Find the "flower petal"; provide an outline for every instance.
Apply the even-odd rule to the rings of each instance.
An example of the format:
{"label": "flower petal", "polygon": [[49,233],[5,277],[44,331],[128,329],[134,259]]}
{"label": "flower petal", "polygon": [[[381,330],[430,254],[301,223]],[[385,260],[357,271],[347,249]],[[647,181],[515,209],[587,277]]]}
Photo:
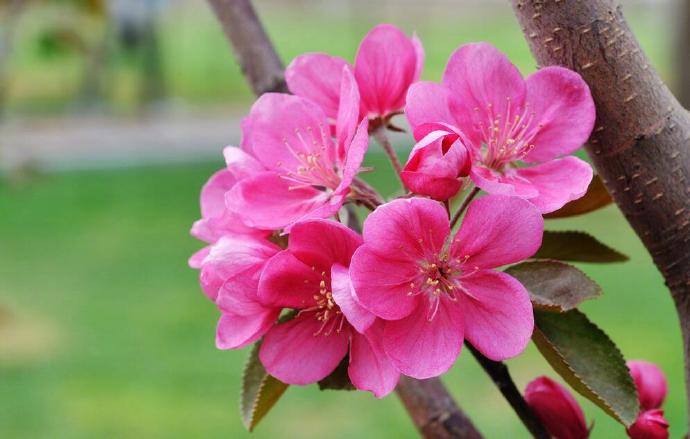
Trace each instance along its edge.
{"label": "flower petal", "polygon": [[363,308],[357,301],[354,294],[348,268],[338,264],[332,266],[331,275],[331,289],[334,300],[344,315],[347,320],[359,333],[363,333],[372,325],[376,318],[375,315]]}
{"label": "flower petal", "polygon": [[399,260],[412,260],[417,261],[423,257],[440,253],[449,234],[450,228],[447,213],[441,204],[432,200],[420,198],[396,199],[379,207],[364,221],[363,231],[364,241],[371,250],[389,258]]}
{"label": "flower petal", "polygon": [[365,155],[368,149],[368,120],[364,119],[360,123],[350,143],[345,148],[346,157],[343,166],[342,177],[338,186],[335,190],[335,194],[346,194],[355,176],[358,174]]}
{"label": "flower petal", "polygon": [[480,146],[480,124],[494,123],[497,117],[507,114],[509,109],[523,106],[526,90],[525,82],[519,71],[504,54],[488,43],[471,43],[461,47],[452,54],[443,75],[443,84],[450,89],[450,97],[449,106],[457,124],[468,136],[472,136],[476,147]]}
{"label": "flower petal", "polygon": [[226,169],[238,180],[265,170],[261,164],[252,156],[238,147],[232,146],[228,146],[223,149],[223,153],[226,164]]}
{"label": "flower petal", "polygon": [[254,315],[240,316],[226,313],[222,313],[217,326],[216,345],[219,349],[235,349],[244,347],[256,341],[268,331],[274,324],[280,313],[280,309],[266,309],[266,311]]}
{"label": "flower petal", "polygon": [[359,85],[362,102],[361,115],[384,116],[403,109],[408,87],[418,79],[419,49],[401,30],[394,26],[387,24],[382,24],[373,28],[365,37],[359,47],[355,62],[355,76]]}
{"label": "flower petal", "polygon": [[535,146],[526,157],[526,161],[539,162],[544,162],[558,156],[571,153],[582,146],[590,136],[595,122],[595,106],[589,88],[579,74],[571,70],[556,66],[552,66],[543,68],[532,74],[526,79],[527,93],[526,100],[535,114],[536,122],[542,125],[532,142]]}
{"label": "flower petal", "polygon": [[259,353],[260,361],[271,375],[283,382],[289,384],[302,385],[314,383],[328,376],[338,365],[348,352],[349,331],[334,332],[329,335],[318,332],[323,324],[312,315],[303,315],[284,323],[273,326],[264,337]]}
{"label": "flower petal", "polygon": [[405,319],[385,322],[383,345],[394,366],[403,374],[420,379],[424,379],[438,376],[449,370],[459,355],[463,342],[463,320],[460,309],[457,304],[443,299],[436,314],[432,320],[428,321],[428,304],[422,299],[419,306]]}
{"label": "flower petal", "polygon": [[350,274],[357,301],[365,308],[379,317],[391,320],[404,318],[415,308],[418,298],[407,295],[410,291],[410,284],[418,274],[418,267],[414,262],[396,260],[374,252],[365,245],[356,250],[352,258],[350,269]]}
{"label": "flower petal", "polygon": [[288,250],[284,250],[268,260],[262,271],[258,287],[258,297],[261,302],[270,306],[300,309],[312,306],[315,302],[314,295],[319,294],[319,285],[322,280],[326,280],[321,271],[314,269],[300,261]]}
{"label": "flower petal", "polygon": [[486,270],[482,270],[462,279],[462,285],[468,294],[460,294],[465,324],[465,338],[484,355],[493,360],[498,361],[513,357],[519,354],[524,350],[532,335],[534,324],[533,311],[528,292],[520,282],[505,273]]}
{"label": "flower petal", "polygon": [[470,267],[491,268],[521,261],[533,255],[541,246],[544,224],[543,218],[537,209],[530,203],[520,198],[497,195],[490,195],[477,199],[471,203],[466,213],[461,226],[455,237],[451,246],[451,254],[461,258],[468,257],[466,265]]}
{"label": "flower petal", "polygon": [[351,340],[350,355],[350,363],[348,369],[348,374],[353,384],[357,389],[371,391],[378,398],[382,398],[394,390],[399,380],[400,374],[393,366],[383,348],[383,321],[379,320],[365,335],[353,333]]}
{"label": "flower petal", "polygon": [[330,270],[332,265],[337,264],[347,267],[354,252],[362,243],[362,238],[355,232],[342,224],[335,221],[320,219],[314,219],[299,222],[292,227],[289,237],[289,251],[297,258],[308,266],[315,266],[322,270]]}
{"label": "flower petal", "polygon": [[329,124],[325,113],[317,104],[302,97],[279,93],[266,93],[259,97],[250,110],[248,126],[244,133],[245,140],[254,156],[265,168],[282,172],[296,172],[305,163],[297,157],[301,154],[311,155],[318,154],[323,164],[335,162],[335,146],[330,136]]}
{"label": "flower petal", "polygon": [[552,160],[543,164],[531,167],[517,169],[516,173],[532,187],[537,189],[538,195],[527,199],[538,208],[542,214],[552,212],[559,209],[569,202],[584,196],[593,177],[592,167],[586,162],[574,156],[570,156],[560,159]]}
{"label": "flower petal", "polygon": [[627,363],[639,395],[640,403],[640,407],[644,410],[659,409],[663,403],[666,397],[668,387],[665,376],[659,367],[653,363],[640,360],[632,360]]}
{"label": "flower petal", "polygon": [[338,108],[336,123],[336,135],[339,154],[339,159],[344,160],[346,156],[346,149],[352,141],[354,135],[358,125],[360,109],[360,96],[357,83],[349,67],[344,65],[341,72],[340,98]]}
{"label": "flower petal", "polygon": [[408,91],[406,99],[405,115],[413,131],[415,139],[420,140],[429,133],[429,130],[424,129],[424,125],[430,123],[443,123],[455,125],[456,121],[450,110],[449,103],[448,89],[443,85],[428,81],[420,81],[411,85]]}
{"label": "flower petal", "polygon": [[321,106],[328,117],[335,120],[337,115],[341,88],[341,76],[344,66],[350,65],[342,58],[321,53],[307,53],[297,57],[286,67],[285,76],[288,87],[293,94],[309,99]]}
{"label": "flower petal", "polygon": [[551,436],[561,439],[588,439],[589,433],[582,409],[570,392],[556,382],[547,377],[542,376],[529,383],[525,390],[525,399],[530,407],[541,421]]}
{"label": "flower petal", "polygon": [[297,221],[328,202],[329,194],[310,187],[295,187],[295,184],[272,172],[264,172],[242,180],[231,189],[226,195],[226,204],[229,209],[237,214],[247,226],[262,229],[277,230]]}

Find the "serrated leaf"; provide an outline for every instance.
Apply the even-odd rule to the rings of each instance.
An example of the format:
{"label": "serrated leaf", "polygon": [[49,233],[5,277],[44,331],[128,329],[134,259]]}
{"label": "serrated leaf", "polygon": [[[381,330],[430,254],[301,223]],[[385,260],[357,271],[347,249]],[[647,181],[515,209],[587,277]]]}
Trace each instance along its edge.
{"label": "serrated leaf", "polygon": [[349,355],[346,355],[334,371],[325,378],[318,382],[319,390],[356,390],[350,379],[348,373],[349,359]]}
{"label": "serrated leaf", "polygon": [[287,389],[288,385],[269,375],[259,360],[258,355],[260,343],[257,343],[252,349],[248,358],[243,375],[241,396],[240,403],[240,410],[243,422],[248,431],[252,431],[260,421],[270,410]]}
{"label": "serrated leaf", "polygon": [[627,427],[635,421],[639,410],[637,392],[621,352],[605,333],[595,325],[581,311],[573,310],[563,313],[554,313],[535,310],[535,328],[533,340],[541,353],[554,369],[572,388],[604,410],[608,414]]}
{"label": "serrated leaf", "polygon": [[586,194],[582,197],[567,204],[554,212],[544,215],[546,219],[569,217],[584,214],[604,207],[613,202],[612,198],[606,189],[600,177],[595,175],[587,190]]}
{"label": "serrated leaf", "polygon": [[540,248],[534,256],[534,258],[545,259],[552,259],[565,261],[599,263],[622,262],[627,261],[629,258],[625,255],[607,246],[585,232],[575,231],[545,231],[543,237],[542,244]]}
{"label": "serrated leaf", "polygon": [[601,295],[601,288],[592,280],[576,267],[562,262],[550,260],[538,260],[536,261],[529,261],[509,267],[506,272],[520,281],[528,291],[534,308],[547,311],[564,312],[575,308],[581,303],[586,300],[595,298]]}

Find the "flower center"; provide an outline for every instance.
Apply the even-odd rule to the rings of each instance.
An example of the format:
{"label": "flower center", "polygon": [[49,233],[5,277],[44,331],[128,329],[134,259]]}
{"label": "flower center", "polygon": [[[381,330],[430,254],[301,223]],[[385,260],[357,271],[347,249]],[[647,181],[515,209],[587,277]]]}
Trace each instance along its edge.
{"label": "flower center", "polygon": [[437,314],[441,300],[449,300],[453,302],[457,301],[457,293],[463,291],[460,280],[463,275],[462,265],[468,258],[451,258],[445,253],[440,255],[432,261],[421,261],[419,265],[419,273],[414,282],[410,283],[409,297],[421,294],[427,298],[429,305],[427,313],[427,320],[432,321]]}
{"label": "flower center", "polygon": [[295,183],[290,189],[298,189],[308,187],[315,187],[321,190],[336,189],[340,182],[334,157],[335,153],[335,147],[329,135],[324,131],[324,127],[320,125],[317,134],[310,126],[304,131],[295,128],[295,136],[290,139],[282,138],[288,150],[298,163],[295,169],[288,168],[279,163],[277,165],[285,170],[284,178]]}
{"label": "flower center", "polygon": [[329,336],[334,332],[339,333],[341,332],[345,323],[345,317],[333,298],[332,291],[330,291],[330,280],[326,277],[326,273],[322,271],[318,294],[313,294],[314,305],[308,308],[303,309],[297,314],[309,313],[313,313],[314,318],[318,321],[322,323],[319,329],[312,335],[316,336],[320,335]]}
{"label": "flower center", "polygon": [[480,161],[483,165],[502,172],[507,164],[523,159],[535,146],[532,142],[533,138],[543,126],[542,124],[534,124],[535,113],[530,110],[528,102],[521,106],[513,104],[510,97],[506,97],[506,105],[504,111],[494,108],[492,104],[488,104],[486,116],[479,115],[479,108],[475,108],[475,128],[481,133],[483,142]]}

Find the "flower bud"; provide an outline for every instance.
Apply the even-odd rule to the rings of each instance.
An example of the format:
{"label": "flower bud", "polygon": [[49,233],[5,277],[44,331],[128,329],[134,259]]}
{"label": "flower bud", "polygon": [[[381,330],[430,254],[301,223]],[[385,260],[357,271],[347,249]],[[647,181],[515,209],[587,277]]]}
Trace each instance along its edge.
{"label": "flower bud", "polygon": [[633,439],[667,439],[669,436],[668,429],[669,425],[663,416],[663,410],[659,409],[653,409],[641,413],[635,422],[627,431],[628,436]]}
{"label": "flower bud", "polygon": [[639,395],[640,406],[642,410],[650,410],[660,408],[667,394],[667,383],[664,375],[660,368],[654,364],[649,362],[638,360],[632,360],[627,363]]}
{"label": "flower bud", "polygon": [[547,377],[542,376],[529,383],[525,390],[525,398],[529,406],[540,420],[550,435],[557,439],[586,439],[589,435],[583,411],[575,399],[564,387]]}

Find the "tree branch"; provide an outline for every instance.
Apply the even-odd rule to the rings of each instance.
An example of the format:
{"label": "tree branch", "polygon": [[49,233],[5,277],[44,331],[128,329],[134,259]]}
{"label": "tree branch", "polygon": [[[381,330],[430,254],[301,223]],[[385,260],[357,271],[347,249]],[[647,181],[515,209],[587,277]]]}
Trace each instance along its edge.
{"label": "tree branch", "polygon": [[550,439],[550,436],[540,421],[534,414],[527,404],[522,394],[516,386],[511,376],[507,367],[504,363],[490,360],[474,348],[471,344],[466,342],[465,345],[499,389],[525,426],[536,439]]}
{"label": "tree branch", "polygon": [[[245,75],[256,95],[272,91],[287,91],[281,62],[261,24],[249,0],[208,0],[221,23],[225,33],[229,39]],[[427,439],[478,439],[482,437],[470,421],[459,408],[439,378],[422,381],[402,377],[396,391],[420,433]]]}
{"label": "tree branch", "polygon": [[678,311],[685,345],[686,387],[690,396],[690,223],[690,116],[679,104],[650,65],[624,18],[621,8],[614,0],[564,0],[547,2],[539,0],[511,0],[533,54],[541,65],[563,65],[580,73],[589,85],[597,107],[596,126],[586,148],[599,174],[616,202],[652,256],[673,296]]}

